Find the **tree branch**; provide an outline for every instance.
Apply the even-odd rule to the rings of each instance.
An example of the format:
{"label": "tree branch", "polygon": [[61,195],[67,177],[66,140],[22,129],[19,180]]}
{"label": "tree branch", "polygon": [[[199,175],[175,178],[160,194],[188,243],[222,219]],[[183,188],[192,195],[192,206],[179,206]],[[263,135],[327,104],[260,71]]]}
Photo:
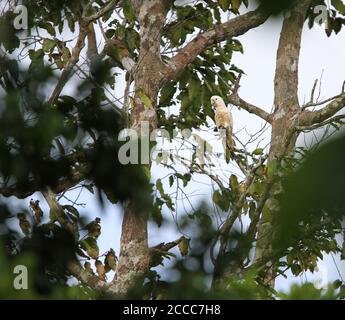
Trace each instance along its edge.
{"label": "tree branch", "polygon": [[192,63],[197,56],[208,47],[212,45],[233,37],[239,36],[256,27],[264,23],[268,19],[269,15],[265,10],[258,8],[258,9],[232,19],[224,23],[216,25],[215,27],[198,35],[175,55],[168,63],[169,67],[166,77],[167,80],[172,78],[182,70],[189,64]]}
{"label": "tree branch", "polygon": [[239,97],[238,92],[238,91],[240,87],[239,83],[242,75],[240,74],[236,81],[232,90],[232,92],[228,97],[230,103],[234,105],[247,111],[248,112],[256,115],[269,123],[271,123],[271,115],[261,108],[251,104],[245,101]]}
{"label": "tree branch", "polygon": [[249,239],[254,240],[255,236],[257,232],[258,226],[262,212],[263,209],[267,201],[271,195],[271,190],[273,186],[273,182],[272,181],[268,181],[265,187],[265,190],[263,195],[259,202],[258,201],[257,207],[254,213],[253,219],[251,221],[246,233],[247,234]]}
{"label": "tree branch", "polygon": [[108,288],[108,283],[102,280],[97,276],[93,274],[88,272],[82,267],[78,261],[70,261],[68,264],[68,269],[71,274],[80,281],[89,286],[93,289],[102,291],[106,291]]}
{"label": "tree branch", "polygon": [[296,130],[305,132],[312,131],[319,128],[323,127],[323,126],[332,124],[337,123],[345,124],[345,122],[341,120],[345,119],[345,115],[337,115],[339,116],[332,117],[322,122],[313,124],[309,126],[300,126],[296,127]]}
{"label": "tree branch", "polygon": [[[0,187],[0,194],[6,197],[14,196],[20,199],[24,199],[30,196],[34,193],[40,191],[41,186],[37,182],[33,180],[30,184],[30,189],[22,189],[16,185],[8,186],[4,186]],[[57,183],[52,189],[55,194],[61,193],[61,192],[65,191],[81,182],[87,178],[80,172],[75,172],[72,176],[62,180]]]}
{"label": "tree branch", "polygon": [[124,41],[118,38],[113,38],[111,39],[107,38],[102,26],[100,23],[100,27],[105,43],[105,45],[103,50],[100,54],[100,56],[101,60],[104,56],[108,54],[110,56],[114,59],[113,55],[110,55],[110,53],[111,49],[116,48],[116,59],[118,59],[119,60],[126,71],[131,72],[135,69],[132,69],[135,67],[136,63],[130,56],[130,54],[124,43]]}
{"label": "tree branch", "polygon": [[[112,0],[106,5],[91,16],[87,16],[83,15],[79,22],[79,29],[80,27],[78,38],[75,46],[72,51],[72,55],[68,63],[65,67],[57,84],[51,96],[48,101],[49,105],[52,105],[59,96],[64,87],[68,81],[73,72],[73,67],[77,64],[79,60],[80,54],[85,45],[85,40],[87,36],[90,35],[90,29],[93,29],[93,26],[89,27],[94,21],[100,18],[108,12],[113,9],[118,2],[118,0]],[[93,41],[89,36],[89,40]]]}
{"label": "tree branch", "polygon": [[[68,268],[69,272],[79,280],[88,285],[93,289],[102,290],[106,289],[107,283],[95,275],[88,272],[83,268],[77,260],[73,260],[68,263]],[[43,196],[44,196],[51,211],[55,212],[56,215],[60,215],[63,213],[63,209],[57,200],[54,192],[49,188],[45,191],[42,191]]]}
{"label": "tree branch", "polygon": [[114,9],[119,0],[111,0],[110,2],[100,9],[94,14],[89,16],[83,16],[83,21],[87,24],[99,19],[100,18],[110,11]]}
{"label": "tree branch", "polygon": [[87,58],[91,61],[98,55],[97,44],[95,31],[94,27],[92,23],[90,23],[88,27],[87,40],[88,44],[87,51]]}
{"label": "tree branch", "polygon": [[88,33],[89,32],[88,25],[82,24],[84,23],[79,23],[80,29],[77,41],[75,46],[72,51],[72,55],[68,63],[65,67],[57,84],[53,92],[48,101],[49,105],[52,105],[59,96],[64,87],[68,81],[72,73],[74,67],[77,63],[79,61],[79,57],[81,52],[85,45],[85,40]]}
{"label": "tree branch", "polygon": [[248,195],[249,189],[255,178],[255,174],[258,168],[264,164],[268,157],[262,157],[259,162],[252,166],[246,178],[244,185],[245,185],[244,190],[238,200],[234,205],[230,216],[224,223],[220,229],[219,229],[217,237],[214,240],[211,246],[210,251],[211,259],[216,266],[217,262],[214,256],[214,248],[219,238],[221,244],[218,253],[218,259],[225,254],[227,246],[228,235],[231,229],[239,215],[246,199]]}
{"label": "tree branch", "polygon": [[343,108],[345,107],[345,93],[343,93],[339,95],[314,105],[322,104],[328,101],[332,101],[330,103],[323,108],[319,110],[315,111],[310,111],[304,110],[301,115],[300,120],[300,125],[303,126],[310,126],[314,124],[320,124],[333,116]]}
{"label": "tree branch", "polygon": [[297,0],[294,4],[290,12],[285,16],[281,32],[278,50],[276,60],[276,67],[274,84],[275,86],[275,98],[274,100],[275,112],[287,112],[297,110],[299,109],[298,90],[298,75],[299,59],[303,26],[305,21],[307,11],[311,3],[311,0]]}

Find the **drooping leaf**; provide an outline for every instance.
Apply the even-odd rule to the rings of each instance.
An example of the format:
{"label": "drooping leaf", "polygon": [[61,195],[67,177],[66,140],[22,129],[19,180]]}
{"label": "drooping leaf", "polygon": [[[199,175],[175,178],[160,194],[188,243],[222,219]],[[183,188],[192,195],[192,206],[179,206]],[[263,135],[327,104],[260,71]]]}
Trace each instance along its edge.
{"label": "drooping leaf", "polygon": [[182,256],[186,256],[188,253],[189,249],[189,245],[190,239],[187,238],[183,236],[180,240],[178,245],[180,252]]}
{"label": "drooping leaf", "polygon": [[80,241],[80,245],[82,249],[86,251],[89,256],[94,259],[97,259],[99,255],[99,250],[96,239],[92,237],[89,237],[85,239]]}

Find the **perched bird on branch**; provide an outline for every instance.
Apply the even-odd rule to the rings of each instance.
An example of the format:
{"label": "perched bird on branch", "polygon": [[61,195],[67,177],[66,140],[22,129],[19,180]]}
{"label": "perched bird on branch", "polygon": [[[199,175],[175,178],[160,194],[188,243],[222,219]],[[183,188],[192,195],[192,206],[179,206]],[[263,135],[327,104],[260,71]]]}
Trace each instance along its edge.
{"label": "perched bird on branch", "polygon": [[235,145],[233,138],[233,121],[231,113],[226,106],[223,99],[218,96],[211,96],[211,103],[215,110],[215,122],[218,129],[222,129],[225,131],[221,131],[221,135],[225,133],[226,150],[226,156],[227,162],[232,157]]}

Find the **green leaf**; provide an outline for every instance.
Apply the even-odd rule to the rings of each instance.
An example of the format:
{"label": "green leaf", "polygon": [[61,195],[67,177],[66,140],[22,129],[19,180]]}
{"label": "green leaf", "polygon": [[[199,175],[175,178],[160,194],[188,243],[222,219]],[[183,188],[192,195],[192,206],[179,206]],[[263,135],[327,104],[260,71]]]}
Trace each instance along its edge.
{"label": "green leaf", "polygon": [[65,11],[67,21],[69,29],[74,33],[75,31],[75,21],[72,14],[68,11]]}
{"label": "green leaf", "polygon": [[217,22],[220,23],[221,21],[221,16],[220,12],[218,8],[214,8],[214,16]]}
{"label": "green leaf", "polygon": [[241,43],[242,42],[240,42],[237,40],[232,40],[232,43],[230,45],[232,51],[237,51],[243,53],[244,53],[243,47]]}
{"label": "green leaf", "polygon": [[84,184],[83,187],[85,187],[90,193],[94,194],[93,184]]}
{"label": "green leaf", "polygon": [[160,96],[159,103],[161,107],[166,107],[171,105],[172,104],[172,100],[177,89],[177,86],[175,82],[170,81],[163,86],[160,92]]}
{"label": "green leaf", "polygon": [[266,203],[263,208],[262,213],[263,221],[267,222],[271,222],[273,217],[272,214],[272,213],[267,204],[268,203]]}
{"label": "green leaf", "polygon": [[170,175],[169,178],[169,185],[171,188],[174,182],[174,178],[173,175]]}
{"label": "green leaf", "polygon": [[249,216],[251,220],[255,217],[254,216],[256,210],[256,206],[255,202],[251,201],[253,202],[250,202],[249,207]]}
{"label": "green leaf", "polygon": [[31,60],[36,60],[40,59],[44,57],[44,53],[42,49],[38,49],[37,51],[33,50],[29,50],[29,56]]}
{"label": "green leaf", "polygon": [[252,153],[254,155],[262,155],[264,150],[263,148],[259,148],[255,149]]}
{"label": "green leaf", "polygon": [[135,21],[136,16],[130,0],[123,0],[122,3],[122,4],[124,15],[127,21],[131,23]]}
{"label": "green leaf", "polygon": [[141,89],[139,88],[136,92],[141,101],[142,101],[147,108],[153,108],[153,105],[149,97],[144,93],[143,89]]}
{"label": "green leaf", "polygon": [[106,37],[109,39],[113,37],[115,33],[115,29],[108,29],[105,33]]}
{"label": "green leaf", "polygon": [[238,192],[239,188],[239,185],[238,180],[236,175],[231,175],[229,179],[229,184],[232,190],[233,191]]}
{"label": "green leaf", "polygon": [[154,204],[152,212],[152,216],[153,220],[157,223],[158,226],[161,226],[163,219],[162,210],[162,206],[164,203],[161,199],[157,198]]}
{"label": "green leaf", "polygon": [[46,30],[50,35],[55,36],[56,36],[56,32],[54,27],[51,23],[42,21],[40,21],[39,23],[38,21],[38,26]]}
{"label": "green leaf", "polygon": [[20,41],[18,37],[16,35],[16,31],[13,26],[13,17],[11,14],[2,12],[0,16],[0,45],[3,45],[5,49],[6,50],[11,53],[17,48],[20,46]]}
{"label": "green leaf", "polygon": [[64,68],[64,64],[62,60],[61,59],[61,55],[56,53],[55,53],[50,56],[53,58],[56,65],[59,69],[63,69]]}
{"label": "green leaf", "polygon": [[219,0],[219,4],[221,8],[224,12],[228,10],[230,6],[230,0]]}
{"label": "green leaf", "polygon": [[265,187],[264,183],[260,182],[256,182],[250,185],[249,191],[252,196],[259,195],[259,196],[263,195],[264,191],[265,191]]}
{"label": "green leaf", "polygon": [[195,76],[194,76],[190,78],[189,82],[188,91],[188,95],[191,102],[197,95],[200,95],[201,85],[200,80]]}
{"label": "green leaf", "polygon": [[156,183],[156,187],[158,191],[159,191],[161,195],[164,195],[165,194],[164,191],[163,185],[161,179],[157,179]]}
{"label": "green leaf", "polygon": [[94,259],[97,259],[99,255],[99,250],[96,239],[92,238],[93,237],[89,237],[79,242],[82,249],[86,251],[89,256]]}
{"label": "green leaf", "polygon": [[239,9],[241,5],[241,0],[231,0],[231,8],[233,12],[237,14],[239,13]]}
{"label": "green leaf", "polygon": [[186,256],[188,254],[189,246],[190,239],[187,238],[183,236],[180,240],[178,246],[179,249],[182,256]]}
{"label": "green leaf", "polygon": [[78,219],[80,217],[79,213],[77,209],[71,205],[63,205],[62,208],[66,210],[67,210],[67,211],[69,215],[73,219]]}
{"label": "green leaf", "polygon": [[219,190],[218,190],[214,192],[212,198],[213,202],[223,211],[228,211],[230,206],[230,202],[228,198]]}
{"label": "green leaf", "polygon": [[45,52],[49,52],[56,46],[56,42],[55,41],[51,39],[45,38],[43,42],[43,46],[42,47]]}
{"label": "green leaf", "polygon": [[183,181],[183,187],[186,187],[188,183],[191,179],[191,174],[187,173],[189,174],[184,174],[182,179]]}
{"label": "green leaf", "polygon": [[182,7],[177,7],[176,12],[176,16],[177,14],[178,19],[183,20],[190,17],[194,14],[195,11],[193,7],[191,6],[180,6]]}
{"label": "green leaf", "polygon": [[270,162],[267,167],[267,174],[268,178],[273,178],[275,174],[276,174],[278,170],[279,164],[277,160],[274,160]]}
{"label": "green leaf", "polygon": [[341,14],[345,14],[345,5],[343,1],[341,0],[331,0],[331,2],[335,9],[339,11]]}
{"label": "green leaf", "polygon": [[137,32],[131,29],[126,29],[125,32],[125,41],[128,48],[132,50],[136,48],[139,44],[139,36]]}
{"label": "green leaf", "polygon": [[143,167],[143,172],[145,176],[148,181],[151,179],[151,173],[150,169],[146,166]]}

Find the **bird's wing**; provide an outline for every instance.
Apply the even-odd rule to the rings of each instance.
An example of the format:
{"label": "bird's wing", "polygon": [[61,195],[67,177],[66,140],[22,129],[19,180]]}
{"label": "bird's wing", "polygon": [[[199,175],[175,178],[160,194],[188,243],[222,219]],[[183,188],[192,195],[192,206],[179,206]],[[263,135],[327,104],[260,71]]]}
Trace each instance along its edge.
{"label": "bird's wing", "polygon": [[221,108],[223,109],[219,110],[219,116],[220,122],[222,127],[227,128],[232,127],[232,122],[231,115],[228,109],[226,108]]}

